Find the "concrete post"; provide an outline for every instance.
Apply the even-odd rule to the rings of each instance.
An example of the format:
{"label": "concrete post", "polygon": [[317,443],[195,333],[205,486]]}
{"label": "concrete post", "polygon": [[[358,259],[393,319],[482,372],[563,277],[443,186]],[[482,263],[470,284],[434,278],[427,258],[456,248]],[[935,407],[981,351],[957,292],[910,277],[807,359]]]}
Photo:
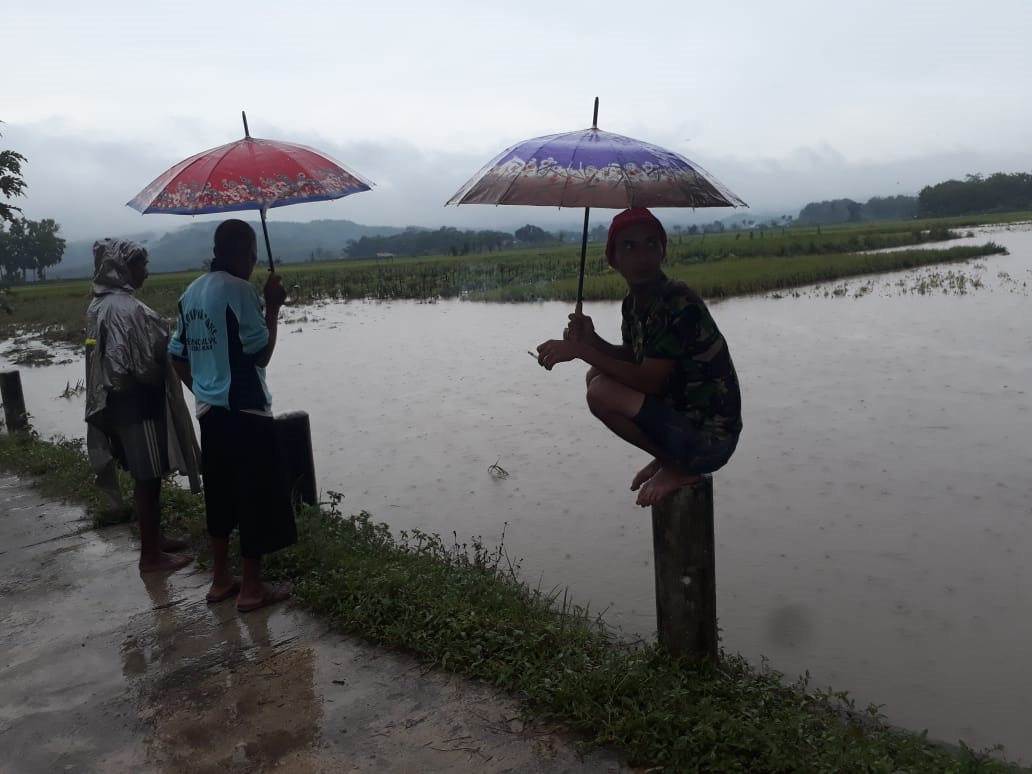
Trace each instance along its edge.
{"label": "concrete post", "polygon": [[718,657],[716,610],[715,548],[712,476],[706,474],[699,483],[681,489],[652,508],[658,640],[672,655],[714,660]]}

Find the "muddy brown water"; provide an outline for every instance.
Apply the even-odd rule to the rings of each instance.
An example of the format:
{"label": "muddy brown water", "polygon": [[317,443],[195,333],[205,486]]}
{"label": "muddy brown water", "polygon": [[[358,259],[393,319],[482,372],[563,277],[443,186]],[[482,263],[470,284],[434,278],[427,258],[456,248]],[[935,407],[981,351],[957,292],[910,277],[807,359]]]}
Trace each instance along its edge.
{"label": "muddy brown water", "polygon": [[[1003,743],[1008,757],[1031,761],[1032,609],[1032,444],[1032,229],[1028,225],[979,229],[971,243],[992,239],[1008,247],[1011,254],[716,303],[713,312],[729,341],[742,383],[745,430],[734,460],[715,476],[718,612],[723,647],[792,676],[808,671],[815,685],[847,691],[862,706],[876,702],[892,723],[977,747]],[[561,332],[569,309],[562,303],[494,305],[452,301],[333,304],[288,311],[269,376],[276,412],[303,410],[310,413],[319,489],[343,493],[345,512],[367,511],[397,532],[416,529],[494,547],[500,540],[528,583],[568,594],[630,637],[653,637],[655,622],[649,514],[635,506],[627,485],[645,456],[618,443],[586,412],[581,364],[566,364],[546,373],[526,352]],[[62,389],[82,378],[82,362],[21,370],[28,408],[41,435],[82,436],[82,397],[60,398]],[[618,338],[618,304],[586,304],[602,336]],[[503,479],[488,472],[495,462],[510,474]]]}

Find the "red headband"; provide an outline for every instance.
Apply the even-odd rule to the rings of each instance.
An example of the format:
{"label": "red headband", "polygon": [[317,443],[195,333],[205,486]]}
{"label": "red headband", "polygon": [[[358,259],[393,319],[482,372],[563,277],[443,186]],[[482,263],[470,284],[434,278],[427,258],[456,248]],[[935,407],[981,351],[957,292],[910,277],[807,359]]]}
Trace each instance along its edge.
{"label": "red headband", "polygon": [[617,235],[626,228],[634,225],[646,223],[656,226],[659,230],[661,243],[665,252],[667,241],[667,236],[662,223],[646,208],[634,208],[625,210],[614,217],[609,228],[605,252],[607,259],[611,265],[614,259],[614,248]]}

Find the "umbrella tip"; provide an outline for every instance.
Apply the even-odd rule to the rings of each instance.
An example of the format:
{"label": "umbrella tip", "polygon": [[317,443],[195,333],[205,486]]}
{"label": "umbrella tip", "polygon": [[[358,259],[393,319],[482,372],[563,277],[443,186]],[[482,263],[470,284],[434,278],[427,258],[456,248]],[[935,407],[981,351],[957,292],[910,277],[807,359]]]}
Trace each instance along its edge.
{"label": "umbrella tip", "polygon": [[250,137],[248,125],[245,111],[241,110],[241,114],[245,132],[245,137]]}
{"label": "umbrella tip", "polygon": [[599,104],[599,99],[597,95],[594,100],[594,107],[592,128],[597,129],[597,123]]}

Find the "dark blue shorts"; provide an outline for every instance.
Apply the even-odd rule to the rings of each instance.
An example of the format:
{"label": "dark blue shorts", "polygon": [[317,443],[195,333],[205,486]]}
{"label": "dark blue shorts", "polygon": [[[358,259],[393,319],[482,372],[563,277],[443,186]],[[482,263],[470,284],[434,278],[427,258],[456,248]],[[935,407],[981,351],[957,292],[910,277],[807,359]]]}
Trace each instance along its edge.
{"label": "dark blue shorts", "polygon": [[715,442],[707,438],[683,415],[673,410],[653,395],[646,395],[640,412],[632,420],[651,441],[659,446],[672,463],[679,469],[689,473],[700,474],[710,473],[724,466],[735,451],[738,441],[738,435],[726,441]]}

